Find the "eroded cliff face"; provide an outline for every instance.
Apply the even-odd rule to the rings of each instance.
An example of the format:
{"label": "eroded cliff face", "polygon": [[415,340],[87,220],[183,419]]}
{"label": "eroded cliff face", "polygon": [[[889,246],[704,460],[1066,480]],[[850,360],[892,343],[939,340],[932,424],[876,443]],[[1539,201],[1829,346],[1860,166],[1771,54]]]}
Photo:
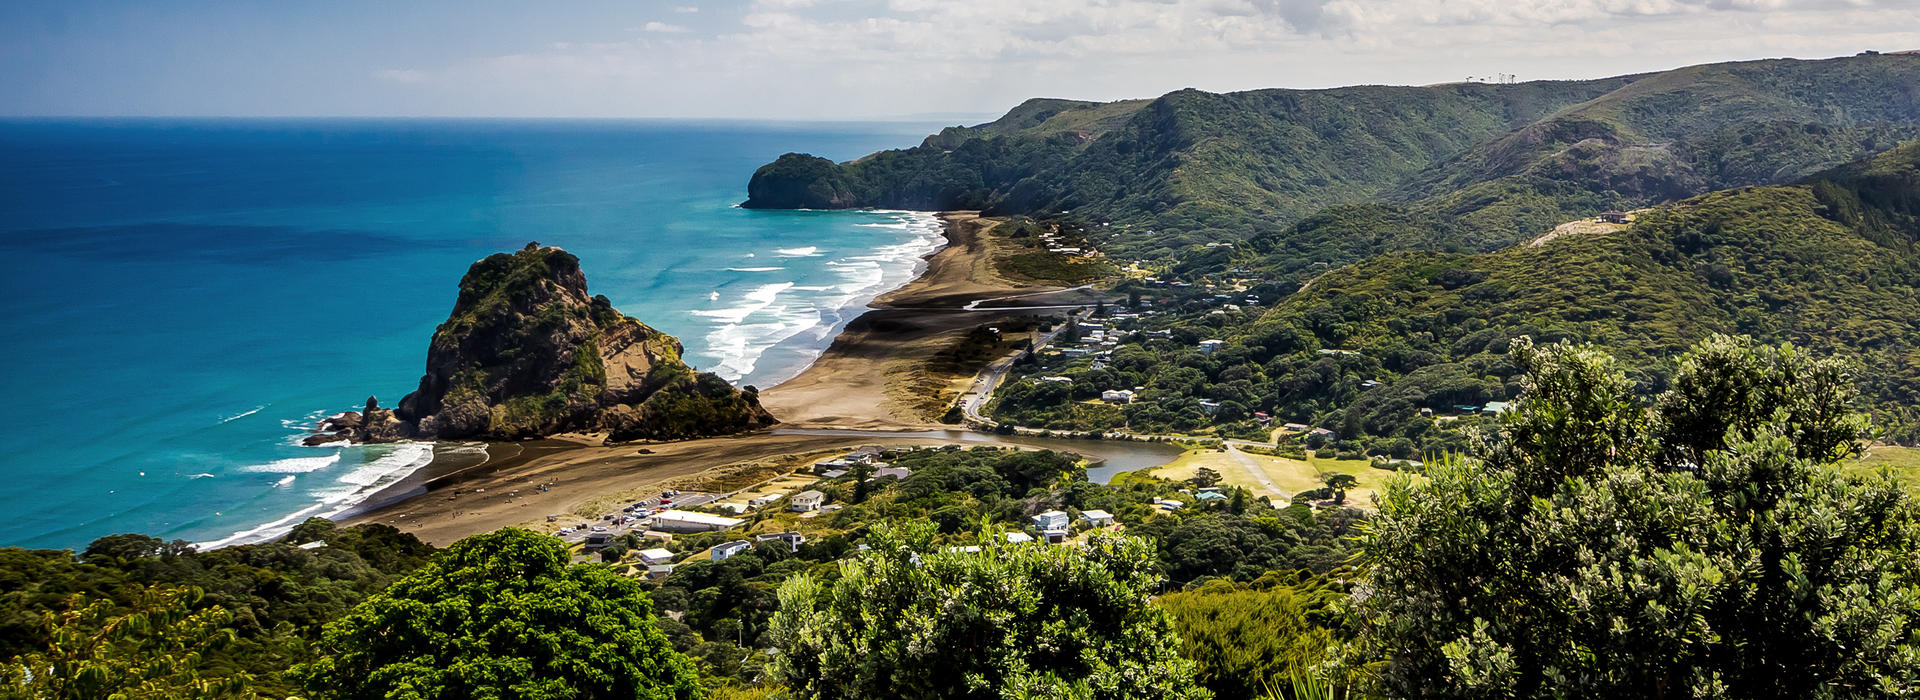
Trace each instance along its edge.
{"label": "eroded cliff face", "polygon": [[435,330],[420,386],[389,412],[370,399],[366,410],[329,419],[322,430],[359,443],[403,439],[521,439],[567,432],[606,432],[612,440],[685,438],[733,433],[769,426],[777,421],[760,406],[755,392],[738,390],[714,375],[696,372],[682,361],[679,341],[615,310],[604,296],[590,296],[577,257],[558,248],[530,244],[516,253],[492,255],[474,264],[461,281],[459,297],[449,318]]}

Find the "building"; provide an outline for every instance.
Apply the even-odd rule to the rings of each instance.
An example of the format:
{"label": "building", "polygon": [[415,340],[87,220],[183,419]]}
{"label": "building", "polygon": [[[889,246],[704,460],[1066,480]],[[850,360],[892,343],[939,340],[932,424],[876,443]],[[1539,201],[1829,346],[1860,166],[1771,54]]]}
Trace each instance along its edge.
{"label": "building", "polygon": [[1310,426],[1299,423],[1285,423],[1282,427],[1287,430],[1297,432],[1305,432],[1309,430]]}
{"label": "building", "polygon": [[1033,541],[1033,537],[1025,533],[1019,532],[1008,532],[1004,534],[1005,540],[1011,544],[1015,544],[1028,543]]}
{"label": "building", "polygon": [[675,532],[684,533],[714,531],[730,529],[741,526],[745,521],[740,519],[689,511],[669,510],[653,515],[651,529],[666,532]]}
{"label": "building", "polygon": [[761,507],[777,501],[783,497],[782,494],[774,493],[767,493],[748,499],[748,506],[755,508]]}
{"label": "building", "polygon": [[806,542],[805,536],[798,532],[782,532],[778,533],[763,533],[755,536],[755,542],[775,541],[785,543],[789,548],[790,552],[797,552],[800,546]]}
{"label": "building", "polygon": [[1069,377],[1063,376],[1046,376],[1038,379],[1037,381],[1042,382],[1072,383],[1073,380]]}
{"label": "building", "polygon": [[735,555],[751,550],[753,544],[746,540],[734,540],[714,546],[710,552],[711,560],[716,562],[723,561]]}
{"label": "building", "polygon": [[1269,413],[1257,411],[1253,413],[1254,419],[1262,425],[1269,425],[1272,419]]}
{"label": "building", "polygon": [[1203,400],[1198,402],[1201,409],[1205,414],[1212,415],[1222,406],[1221,402],[1213,400]]}
{"label": "building", "polygon": [[1502,401],[1489,401],[1481,410],[1486,413],[1497,414],[1511,410],[1511,406],[1510,402]]}
{"label": "building", "polygon": [[1042,531],[1042,535],[1048,544],[1059,544],[1065,542],[1070,536],[1070,532],[1064,529],[1050,529]]}
{"label": "building", "polygon": [[817,490],[811,489],[794,495],[790,501],[789,510],[796,512],[809,512],[819,510],[825,499],[825,494]]}
{"label": "building", "polygon": [[1198,351],[1204,355],[1212,355],[1225,345],[1225,340],[1213,339],[1201,341],[1198,345]]}
{"label": "building", "polygon": [[1629,222],[1629,216],[1624,212],[1610,210],[1602,212],[1595,217],[1600,221],[1605,223],[1620,224],[1625,224]]}
{"label": "building", "polygon": [[1184,503],[1177,500],[1154,498],[1153,503],[1163,510],[1176,510],[1184,508]]}
{"label": "building", "polygon": [[1070,521],[1067,513],[1057,510],[1050,510],[1031,517],[1036,528],[1044,531],[1049,530],[1059,530],[1067,528]]}
{"label": "building", "polygon": [[1133,402],[1135,394],[1132,390],[1109,390],[1103,391],[1101,396],[1102,400],[1109,403],[1126,404]]}
{"label": "building", "polygon": [[674,559],[674,554],[669,550],[662,548],[651,548],[637,552],[641,562],[650,566],[669,563]]}
{"label": "building", "polygon": [[858,464],[856,461],[842,458],[817,462],[812,467],[813,473],[823,475],[831,471],[845,471],[850,469]]}
{"label": "building", "polygon": [[665,564],[648,566],[646,575],[650,579],[658,580],[667,578],[675,568],[675,565]]}
{"label": "building", "polygon": [[612,544],[614,536],[610,533],[602,532],[597,532],[588,534],[583,543],[586,549],[591,550],[595,550],[603,548]]}
{"label": "building", "polygon": [[912,470],[908,468],[887,466],[876,470],[873,475],[874,478],[893,478],[899,480],[903,480],[911,476]]}
{"label": "building", "polygon": [[1081,520],[1087,523],[1092,527],[1105,527],[1114,524],[1114,516],[1103,510],[1083,510],[1080,516]]}

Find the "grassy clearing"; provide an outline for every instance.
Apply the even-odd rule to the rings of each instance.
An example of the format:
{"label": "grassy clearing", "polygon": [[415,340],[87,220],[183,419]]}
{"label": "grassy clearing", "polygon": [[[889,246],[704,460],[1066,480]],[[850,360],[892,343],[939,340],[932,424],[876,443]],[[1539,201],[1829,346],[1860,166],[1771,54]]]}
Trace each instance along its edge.
{"label": "grassy clearing", "polygon": [[1913,494],[1920,496],[1920,448],[1882,445],[1876,445],[1870,448],[1867,455],[1845,466],[1847,472],[1857,474],[1866,474],[1885,468]]}
{"label": "grassy clearing", "polygon": [[[1348,503],[1356,507],[1370,507],[1372,496],[1383,487],[1395,472],[1374,468],[1369,460],[1343,460],[1312,458],[1305,460],[1241,453],[1237,455],[1208,448],[1191,450],[1172,462],[1154,470],[1153,475],[1172,480],[1190,479],[1200,467],[1211,468],[1220,474],[1227,485],[1248,488],[1255,495],[1265,495],[1276,498],[1323,487],[1325,477],[1333,472],[1353,475],[1361,486],[1348,492]],[[1260,470],[1256,475],[1250,468]]]}

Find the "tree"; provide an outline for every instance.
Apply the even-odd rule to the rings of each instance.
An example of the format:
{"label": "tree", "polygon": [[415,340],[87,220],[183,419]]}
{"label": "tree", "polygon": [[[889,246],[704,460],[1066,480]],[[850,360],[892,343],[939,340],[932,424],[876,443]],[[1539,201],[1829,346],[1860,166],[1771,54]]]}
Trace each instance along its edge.
{"label": "tree", "polygon": [[1323,660],[1332,640],[1331,630],[1317,621],[1342,595],[1325,587],[1326,578],[1308,577],[1302,583],[1255,589],[1216,578],[1193,590],[1164,595],[1156,602],[1172,616],[1182,641],[1183,655],[1197,664],[1196,677],[1222,700],[1261,698],[1266,688],[1287,685],[1294,676],[1310,675]]}
{"label": "tree", "polygon": [[1910,696],[1920,691],[1920,569],[1912,555],[1920,545],[1920,513],[1889,475],[1846,476],[1831,460],[1854,452],[1865,421],[1850,411],[1852,378],[1837,362],[1806,359],[1791,347],[1757,348],[1746,340],[1714,337],[1683,358],[1669,390],[1648,410],[1631,398],[1630,385],[1609,356],[1591,347],[1513,345],[1514,360],[1525,370],[1522,395],[1476,448],[1477,461],[1452,460],[1431,466],[1426,487],[1397,476],[1380,497],[1378,518],[1362,536],[1365,598],[1356,599],[1363,630],[1358,659],[1377,665],[1384,694],[1454,697],[1750,697]]}
{"label": "tree", "polygon": [[1222,478],[1219,472],[1209,467],[1202,467],[1196,469],[1195,474],[1190,480],[1195,486],[1203,488],[1215,486],[1221,482]]}
{"label": "tree", "polygon": [[72,597],[67,611],[43,620],[51,643],[45,651],[21,655],[0,670],[0,683],[5,695],[50,700],[90,700],[98,698],[124,698],[196,700],[202,698],[255,698],[245,674],[217,678],[205,673],[208,652],[234,641],[230,613],[219,607],[192,609],[203,600],[200,590],[191,588],[162,589],[144,589],[130,610],[118,613],[110,600]]}
{"label": "tree", "polygon": [[1096,534],[1084,548],[1010,543],[984,532],[981,552],[939,550],[932,546],[934,531],[927,523],[913,522],[893,527],[875,527],[872,550],[840,564],[839,578],[829,583],[803,574],[782,584],[772,630],[780,650],[776,673],[804,698],[1003,698],[1058,697],[1100,700],[1205,697],[1192,678],[1192,664],[1180,658],[1172,622],[1149,599],[1158,584],[1151,547],[1145,540]]}
{"label": "tree", "polygon": [[1326,475],[1323,480],[1326,487],[1334,492],[1334,503],[1344,503],[1346,499],[1346,490],[1359,486],[1357,478],[1349,474],[1341,473],[1332,473]]}
{"label": "tree", "polygon": [[421,568],[327,626],[322,645],[325,656],[292,671],[318,696],[348,698],[697,698],[696,671],[655,626],[652,606],[637,583],[596,565],[568,564],[569,552],[556,538],[511,528],[462,539]]}

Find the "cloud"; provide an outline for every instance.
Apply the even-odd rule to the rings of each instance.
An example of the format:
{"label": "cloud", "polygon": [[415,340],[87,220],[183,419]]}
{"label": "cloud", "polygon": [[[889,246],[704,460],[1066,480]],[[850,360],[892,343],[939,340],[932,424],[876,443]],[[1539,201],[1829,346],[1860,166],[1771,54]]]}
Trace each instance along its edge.
{"label": "cloud", "polygon": [[434,81],[462,84],[472,91],[519,92],[513,104],[566,105],[605,115],[823,117],[1002,109],[1034,94],[1105,99],[1151,96],[1187,86],[1218,91],[1271,87],[1315,87],[1361,83],[1414,84],[1458,80],[1462,76],[1520,72],[1522,79],[1596,77],[1720,60],[1785,55],[1817,56],[1920,47],[1920,8],[1911,0],[1178,0],[752,0],[730,17],[713,17],[720,34],[695,34],[678,25],[650,21],[632,41],[572,43],[439,68]]}

